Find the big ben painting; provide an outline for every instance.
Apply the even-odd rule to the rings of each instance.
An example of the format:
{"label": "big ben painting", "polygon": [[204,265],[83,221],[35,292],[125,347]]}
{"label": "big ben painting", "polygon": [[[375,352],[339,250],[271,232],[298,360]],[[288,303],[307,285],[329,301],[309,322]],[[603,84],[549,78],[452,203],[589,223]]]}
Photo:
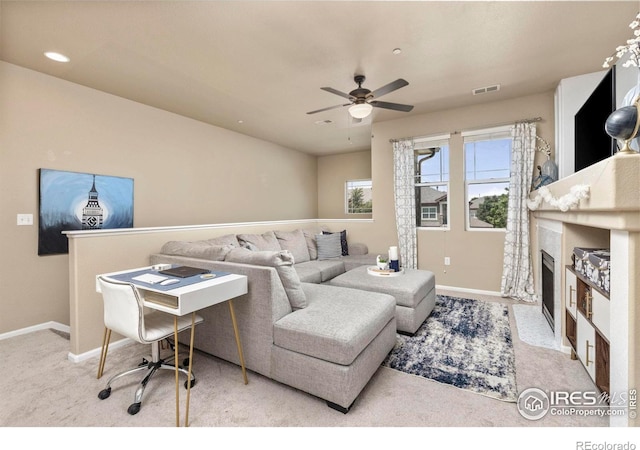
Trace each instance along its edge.
{"label": "big ben painting", "polygon": [[88,194],[88,201],[86,205],[83,209],[82,220],[82,229],[101,229],[103,225],[103,210],[99,203],[98,197],[98,193],[95,186],[95,176],[94,174],[92,187]]}
{"label": "big ben painting", "polygon": [[62,232],[68,230],[95,230],[117,228],[133,228],[133,179],[120,177],[45,169],[40,169],[40,201],[38,255],[43,255],[68,253],[68,239]]}

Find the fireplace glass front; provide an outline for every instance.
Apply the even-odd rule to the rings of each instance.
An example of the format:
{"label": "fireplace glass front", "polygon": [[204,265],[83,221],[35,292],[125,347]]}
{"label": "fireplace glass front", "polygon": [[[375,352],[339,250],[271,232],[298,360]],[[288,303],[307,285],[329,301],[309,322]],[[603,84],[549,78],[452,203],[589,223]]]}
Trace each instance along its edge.
{"label": "fireplace glass front", "polygon": [[553,331],[554,329],[554,258],[543,250],[541,259],[542,263],[541,279],[542,277],[542,311]]}

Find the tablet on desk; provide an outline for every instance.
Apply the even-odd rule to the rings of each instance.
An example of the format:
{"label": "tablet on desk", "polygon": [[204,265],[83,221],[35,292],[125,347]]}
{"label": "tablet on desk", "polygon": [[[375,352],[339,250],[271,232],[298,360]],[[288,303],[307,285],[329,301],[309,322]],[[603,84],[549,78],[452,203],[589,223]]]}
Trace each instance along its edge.
{"label": "tablet on desk", "polygon": [[184,278],[203,274],[211,272],[206,269],[197,268],[186,266],[179,266],[172,268],[163,270],[158,272],[158,273],[166,275]]}

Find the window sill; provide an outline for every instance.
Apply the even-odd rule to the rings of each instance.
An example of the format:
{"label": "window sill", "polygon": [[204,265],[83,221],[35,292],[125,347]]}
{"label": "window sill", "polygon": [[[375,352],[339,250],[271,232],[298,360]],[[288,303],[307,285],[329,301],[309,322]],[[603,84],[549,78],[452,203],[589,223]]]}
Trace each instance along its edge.
{"label": "window sill", "polygon": [[415,228],[419,231],[427,230],[430,231],[450,231],[450,227],[419,227],[419,226]]}
{"label": "window sill", "polygon": [[506,232],[506,228],[484,228],[478,227],[480,228],[466,228],[465,231],[472,232],[501,232],[505,233]]}

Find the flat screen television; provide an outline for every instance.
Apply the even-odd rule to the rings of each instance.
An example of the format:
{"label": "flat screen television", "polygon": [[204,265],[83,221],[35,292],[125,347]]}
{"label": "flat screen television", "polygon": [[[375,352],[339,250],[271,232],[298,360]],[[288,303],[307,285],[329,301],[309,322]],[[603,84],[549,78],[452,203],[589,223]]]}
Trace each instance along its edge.
{"label": "flat screen television", "polygon": [[615,80],[615,65],[606,74],[602,80],[582,106],[575,116],[575,168],[576,172],[613,155],[617,150],[616,140],[610,137],[605,130],[605,123],[610,114],[616,109]]}

